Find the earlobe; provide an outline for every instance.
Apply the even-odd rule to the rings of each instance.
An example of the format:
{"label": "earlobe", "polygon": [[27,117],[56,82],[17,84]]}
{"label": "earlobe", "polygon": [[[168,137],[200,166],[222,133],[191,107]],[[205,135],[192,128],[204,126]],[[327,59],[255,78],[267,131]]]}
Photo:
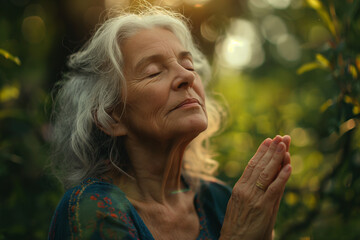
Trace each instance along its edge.
{"label": "earlobe", "polygon": [[115,136],[118,137],[127,135],[127,128],[126,128],[124,123],[119,119],[119,121],[114,119],[114,123],[111,123],[110,125],[111,131],[110,135],[108,132],[107,134],[111,136]]}
{"label": "earlobe", "polygon": [[97,117],[95,117],[95,122],[96,126],[100,129],[105,133],[110,136],[114,137],[118,137],[127,135],[127,130],[126,126],[123,122],[122,120],[124,120],[114,111],[107,117],[111,117],[111,120],[107,122],[107,126],[103,126],[99,121]]}
{"label": "earlobe", "polygon": [[117,122],[109,124],[110,129],[103,129],[102,127],[102,131],[104,131],[107,135],[115,137],[125,136],[127,132],[125,126],[120,122]]}

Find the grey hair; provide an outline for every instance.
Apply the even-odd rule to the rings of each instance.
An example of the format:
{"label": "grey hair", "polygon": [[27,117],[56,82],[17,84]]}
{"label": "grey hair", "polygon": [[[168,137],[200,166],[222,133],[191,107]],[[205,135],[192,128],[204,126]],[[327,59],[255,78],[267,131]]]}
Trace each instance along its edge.
{"label": "grey hair", "polygon": [[[115,168],[126,175],[130,165],[128,161],[121,137],[111,137],[100,130],[99,126],[109,131],[111,125],[114,121],[110,115],[110,113],[126,102],[126,81],[123,74],[124,63],[120,43],[143,29],[150,29],[156,27],[162,27],[174,33],[180,41],[193,55],[195,68],[205,84],[210,80],[211,72],[208,62],[194,43],[189,29],[187,20],[180,14],[157,7],[152,7],[136,13],[124,13],[116,17],[111,18],[104,22],[89,41],[77,52],[71,55],[68,61],[69,71],[63,75],[63,79],[56,85],[57,93],[55,99],[52,117],[53,127],[53,148],[52,167],[54,172],[66,189],[78,184],[86,178],[100,176]],[[191,142],[185,152],[183,162],[183,174],[187,177],[199,179],[203,176],[211,176],[217,168],[217,162],[213,160],[208,145],[208,139],[219,129],[220,125],[222,112],[217,103],[207,95],[208,128]]]}

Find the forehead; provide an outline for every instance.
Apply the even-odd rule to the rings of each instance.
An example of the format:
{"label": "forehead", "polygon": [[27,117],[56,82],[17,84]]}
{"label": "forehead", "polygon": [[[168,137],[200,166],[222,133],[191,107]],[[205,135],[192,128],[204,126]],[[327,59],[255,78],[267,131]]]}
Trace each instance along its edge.
{"label": "forehead", "polygon": [[125,61],[125,64],[135,64],[145,57],[153,55],[158,54],[166,56],[177,56],[181,51],[187,51],[175,34],[168,30],[159,27],[155,28],[142,30],[132,36],[124,41],[121,46]]}

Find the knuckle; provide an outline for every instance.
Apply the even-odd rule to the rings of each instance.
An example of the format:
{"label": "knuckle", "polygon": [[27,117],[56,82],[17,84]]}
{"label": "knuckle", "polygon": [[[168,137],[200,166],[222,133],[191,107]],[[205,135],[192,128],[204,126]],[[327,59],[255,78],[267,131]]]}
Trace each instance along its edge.
{"label": "knuckle", "polygon": [[237,187],[233,189],[232,196],[235,200],[243,199],[247,199],[248,198],[248,194],[247,194],[245,189],[243,188]]}
{"label": "knuckle", "polygon": [[277,186],[272,185],[270,186],[269,186],[267,190],[269,193],[269,194],[273,196],[279,194],[280,190],[281,189]]}
{"label": "knuckle", "polygon": [[259,164],[257,165],[256,165],[255,169],[256,167],[256,171],[257,169],[259,172],[263,172],[265,168],[265,166]]}
{"label": "knuckle", "polygon": [[259,178],[263,183],[265,181],[266,182],[270,180],[269,178],[270,178],[269,174],[263,171],[263,172],[260,173]]}
{"label": "knuckle", "polygon": [[247,168],[251,170],[252,170],[256,167],[256,163],[254,159],[251,159],[248,163]]}
{"label": "knuckle", "polygon": [[256,211],[260,211],[264,208],[264,204],[260,203],[262,202],[257,202],[253,204],[252,205],[252,209]]}

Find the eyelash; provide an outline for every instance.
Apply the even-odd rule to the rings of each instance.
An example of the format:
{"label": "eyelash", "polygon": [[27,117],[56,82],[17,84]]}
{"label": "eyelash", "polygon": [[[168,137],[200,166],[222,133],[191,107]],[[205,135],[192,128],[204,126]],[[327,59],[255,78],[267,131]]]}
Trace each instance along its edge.
{"label": "eyelash", "polygon": [[[161,74],[161,72],[157,72],[157,73],[152,74],[146,77],[150,78],[153,78]],[[196,70],[193,68],[185,68],[184,66],[185,69],[189,71],[193,72]]]}
{"label": "eyelash", "polygon": [[153,78],[159,75],[161,72],[157,72],[157,73],[152,74],[147,77],[149,78]]}

